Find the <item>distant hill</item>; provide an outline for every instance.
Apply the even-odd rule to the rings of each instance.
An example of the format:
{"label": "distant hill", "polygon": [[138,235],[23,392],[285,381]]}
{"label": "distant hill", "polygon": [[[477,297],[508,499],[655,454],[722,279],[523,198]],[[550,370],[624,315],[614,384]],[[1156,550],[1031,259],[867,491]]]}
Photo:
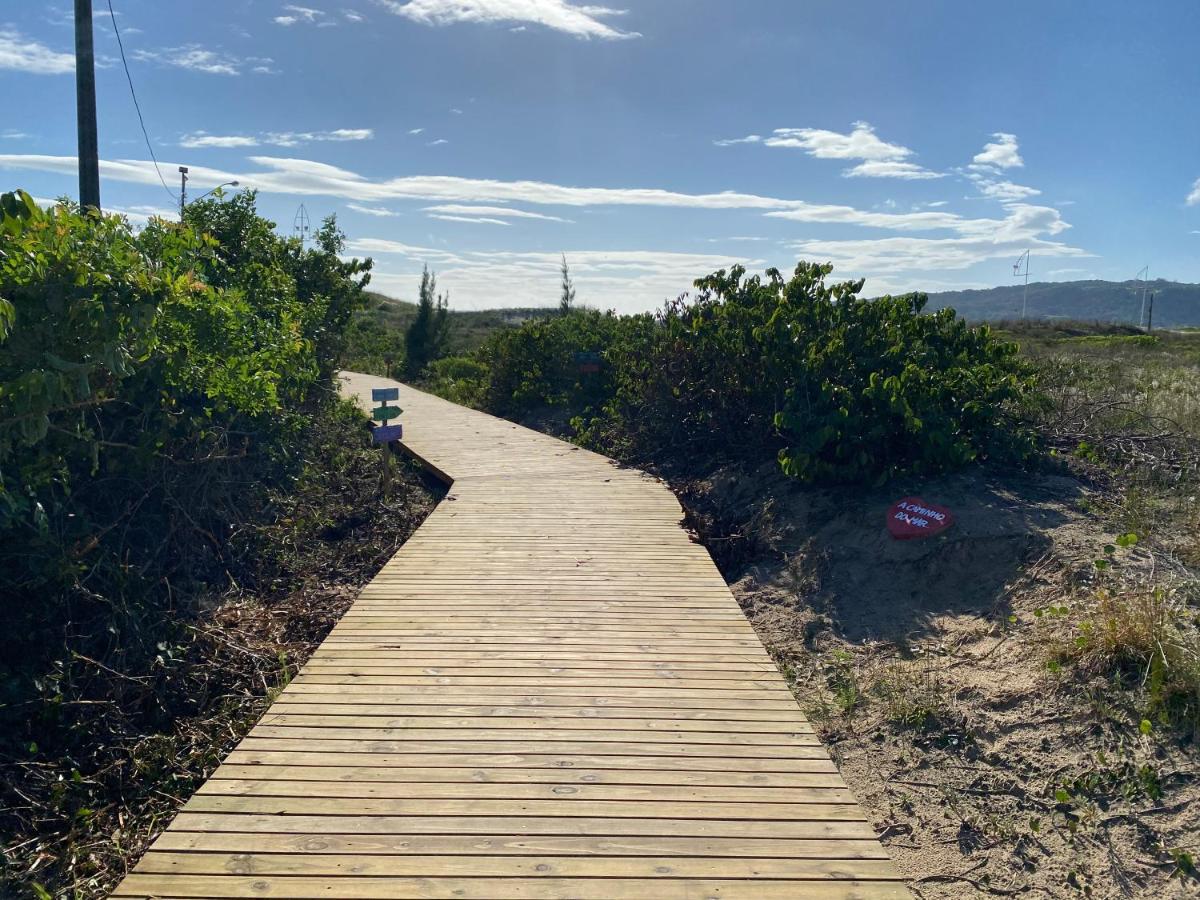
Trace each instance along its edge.
{"label": "distant hill", "polygon": [[[1093,280],[1072,282],[1030,283],[1028,290],[1028,316],[1032,319],[1060,318],[1081,321],[1118,322],[1137,324],[1141,308],[1141,283],[1136,281],[1114,282]],[[951,307],[968,320],[1012,320],[1021,318],[1023,284],[989,289],[930,293],[928,310]],[[1158,279],[1147,283],[1147,293],[1154,293],[1153,312],[1153,327],[1200,326],[1200,284],[1189,284]]]}
{"label": "distant hill", "polygon": [[[501,328],[516,326],[532,318],[543,317],[553,312],[552,308],[540,307],[479,310],[458,310],[450,307],[450,353],[462,353],[473,349],[483,342],[491,333]],[[400,300],[377,292],[367,291],[367,307],[356,317],[394,331],[403,332],[415,317],[417,309],[416,303]]]}

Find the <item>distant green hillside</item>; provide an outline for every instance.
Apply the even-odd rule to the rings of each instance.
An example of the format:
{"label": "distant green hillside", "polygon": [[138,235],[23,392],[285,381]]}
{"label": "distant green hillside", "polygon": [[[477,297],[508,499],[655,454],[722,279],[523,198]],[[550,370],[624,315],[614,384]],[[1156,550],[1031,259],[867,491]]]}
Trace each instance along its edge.
{"label": "distant green hillside", "polygon": [[[343,367],[375,374],[393,374],[404,357],[404,333],[416,314],[417,304],[367,291],[368,303],[366,308],[356,313],[346,336],[346,346],[339,361]],[[456,355],[475,349],[492,333],[503,328],[514,327],[529,319],[554,313],[554,309],[544,307],[466,311],[450,310],[449,354]]]}
{"label": "distant green hillside", "polygon": [[[1136,325],[1141,309],[1141,282],[1116,282],[1084,281],[1029,284],[1028,315],[1031,319],[1059,318],[1080,321],[1118,322]],[[930,295],[929,309],[950,307],[969,320],[1013,320],[1021,317],[1023,284],[988,289],[934,293]],[[1200,285],[1160,280],[1148,282],[1147,293],[1154,293],[1153,322],[1154,327],[1174,328],[1200,325]]]}

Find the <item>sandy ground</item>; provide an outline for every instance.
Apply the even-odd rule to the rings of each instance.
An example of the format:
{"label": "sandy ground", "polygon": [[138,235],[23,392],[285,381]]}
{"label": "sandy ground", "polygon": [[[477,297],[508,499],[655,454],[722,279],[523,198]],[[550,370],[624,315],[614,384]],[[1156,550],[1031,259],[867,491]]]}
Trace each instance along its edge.
{"label": "sandy ground", "polygon": [[[680,490],[697,530],[715,555],[758,633],[793,682],[798,699],[820,729],[848,783],[872,815],[880,835],[918,896],[930,898],[1001,896],[1123,898],[1200,896],[1200,881],[1180,874],[1190,858],[1200,861],[1200,755],[1191,737],[1163,725],[1143,734],[1138,699],[1106,677],[1055,664],[1055,650],[1072,640],[1100,574],[1093,563],[1112,539],[1088,513],[1089,492],[1070,476],[971,473],[891,484],[884,493],[814,491],[788,481],[771,464],[751,473],[730,470]],[[892,501],[911,494],[952,509],[956,523],[938,537],[899,542],[888,535],[884,520]],[[1153,566],[1151,555],[1135,548],[1117,551],[1122,572]]]}

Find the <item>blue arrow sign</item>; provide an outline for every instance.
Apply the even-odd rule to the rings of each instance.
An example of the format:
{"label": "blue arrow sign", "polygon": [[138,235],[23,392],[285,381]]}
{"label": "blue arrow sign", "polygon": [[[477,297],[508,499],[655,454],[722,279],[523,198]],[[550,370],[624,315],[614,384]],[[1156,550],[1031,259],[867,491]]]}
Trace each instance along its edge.
{"label": "blue arrow sign", "polygon": [[385,425],[377,426],[372,429],[372,441],[378,444],[389,443],[401,439],[403,434],[403,427],[400,423],[395,425]]}

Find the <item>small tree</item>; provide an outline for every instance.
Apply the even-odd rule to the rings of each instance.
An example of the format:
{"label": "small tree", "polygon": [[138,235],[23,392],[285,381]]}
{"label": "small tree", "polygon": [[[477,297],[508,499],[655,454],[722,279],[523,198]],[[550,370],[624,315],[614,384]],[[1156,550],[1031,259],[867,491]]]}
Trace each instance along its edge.
{"label": "small tree", "polygon": [[448,312],[448,294],[436,295],[436,275],[424,267],[421,281],[417,315],[405,334],[405,357],[404,371],[407,378],[416,378],[434,360],[443,355],[448,336],[449,325]]}
{"label": "small tree", "polygon": [[561,270],[561,291],[559,311],[561,315],[566,315],[570,313],[576,296],[575,288],[571,278],[569,268],[564,254],[562,255]]}

